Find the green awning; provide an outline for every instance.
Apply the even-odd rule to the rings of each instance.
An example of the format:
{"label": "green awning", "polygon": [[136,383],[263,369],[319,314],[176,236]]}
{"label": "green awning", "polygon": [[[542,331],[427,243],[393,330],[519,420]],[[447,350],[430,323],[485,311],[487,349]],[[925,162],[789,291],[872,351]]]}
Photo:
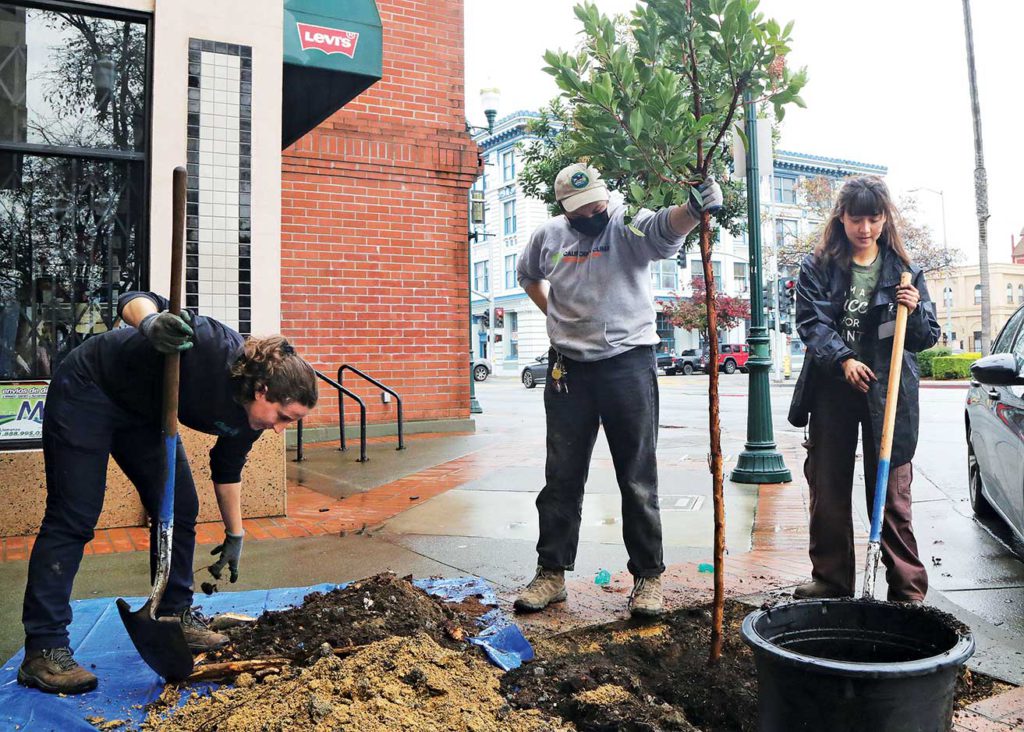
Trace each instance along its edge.
{"label": "green awning", "polygon": [[284,0],[284,55],[282,133],[283,147],[287,147],[315,127],[382,77],[382,26],[379,13],[374,0]]}

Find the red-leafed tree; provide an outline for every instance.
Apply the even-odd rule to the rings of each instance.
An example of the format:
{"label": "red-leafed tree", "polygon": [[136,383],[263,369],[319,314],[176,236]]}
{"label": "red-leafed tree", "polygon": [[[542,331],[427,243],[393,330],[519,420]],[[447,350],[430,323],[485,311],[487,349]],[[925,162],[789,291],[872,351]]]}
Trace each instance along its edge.
{"label": "red-leafed tree", "polygon": [[[704,277],[694,276],[691,282],[691,296],[683,298],[673,292],[674,300],[662,302],[662,309],[669,322],[675,327],[691,330],[697,330],[703,334],[708,334],[707,301],[707,290]],[[722,294],[716,290],[714,294],[714,300],[717,313],[717,326],[718,334],[732,329],[751,316],[749,301]]]}

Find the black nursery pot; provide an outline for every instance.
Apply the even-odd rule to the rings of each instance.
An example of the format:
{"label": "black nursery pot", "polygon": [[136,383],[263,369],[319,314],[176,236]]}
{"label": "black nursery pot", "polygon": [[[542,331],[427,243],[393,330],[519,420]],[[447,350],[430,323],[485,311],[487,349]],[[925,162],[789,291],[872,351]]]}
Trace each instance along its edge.
{"label": "black nursery pot", "polygon": [[744,641],[753,649],[758,673],[760,731],[769,732],[804,730],[891,732],[946,732],[951,726],[955,685],[959,669],[976,649],[972,633],[952,617],[930,608],[852,599],[803,601],[754,612],[746,617],[741,630]]}

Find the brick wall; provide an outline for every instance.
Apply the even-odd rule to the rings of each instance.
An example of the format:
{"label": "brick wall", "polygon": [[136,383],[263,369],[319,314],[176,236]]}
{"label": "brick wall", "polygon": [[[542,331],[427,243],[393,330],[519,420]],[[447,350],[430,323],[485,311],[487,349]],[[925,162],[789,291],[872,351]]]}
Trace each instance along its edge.
{"label": "brick wall", "polygon": [[[378,0],[384,32],[384,76],[380,81],[284,153],[282,183],[282,330],[317,368],[331,375],[342,362],[353,364],[397,390],[404,399],[406,420],[468,418],[469,395],[467,190],[478,173],[478,150],[464,130],[463,0]],[[395,404],[382,405],[377,393],[349,375],[345,385],[367,397],[370,422],[394,421]],[[321,388],[321,405],[307,422],[309,426],[337,424],[334,390]],[[345,404],[350,425],[359,419],[353,402]]]}

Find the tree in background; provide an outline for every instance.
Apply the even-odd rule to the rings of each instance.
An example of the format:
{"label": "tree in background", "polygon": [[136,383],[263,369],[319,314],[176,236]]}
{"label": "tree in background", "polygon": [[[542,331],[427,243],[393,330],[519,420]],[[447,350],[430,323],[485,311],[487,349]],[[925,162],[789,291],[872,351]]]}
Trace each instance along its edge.
{"label": "tree in background", "polygon": [[[757,11],[758,0],[649,0],[631,13],[628,41],[623,42],[614,22],[588,0],[574,8],[583,26],[583,42],[576,53],[547,51],[545,61],[573,112],[569,136],[577,152],[602,172],[606,180],[626,197],[627,221],[641,208],[655,209],[700,199],[695,187],[712,173],[724,179],[729,138],[747,90],[761,103],[771,103],[780,122],[788,104],[804,104],[798,94],[806,82],[806,71],[791,73],[785,63],[792,24],[784,28]],[[715,528],[714,555],[715,585],[710,660],[721,656],[724,597],[724,521],[723,476],[717,369],[710,370],[709,400],[710,466],[713,477]],[[718,317],[711,259],[714,240],[711,213],[703,213],[697,233],[706,286],[705,299],[710,363],[717,362]]]}
{"label": "tree in background", "polygon": [[[707,290],[703,276],[694,276],[691,281],[691,296],[683,298],[672,292],[674,300],[662,302],[662,311],[672,326],[688,330],[697,330],[704,334],[708,334],[707,301]],[[717,336],[736,327],[751,315],[749,301],[715,292],[713,296],[717,313]]]}

